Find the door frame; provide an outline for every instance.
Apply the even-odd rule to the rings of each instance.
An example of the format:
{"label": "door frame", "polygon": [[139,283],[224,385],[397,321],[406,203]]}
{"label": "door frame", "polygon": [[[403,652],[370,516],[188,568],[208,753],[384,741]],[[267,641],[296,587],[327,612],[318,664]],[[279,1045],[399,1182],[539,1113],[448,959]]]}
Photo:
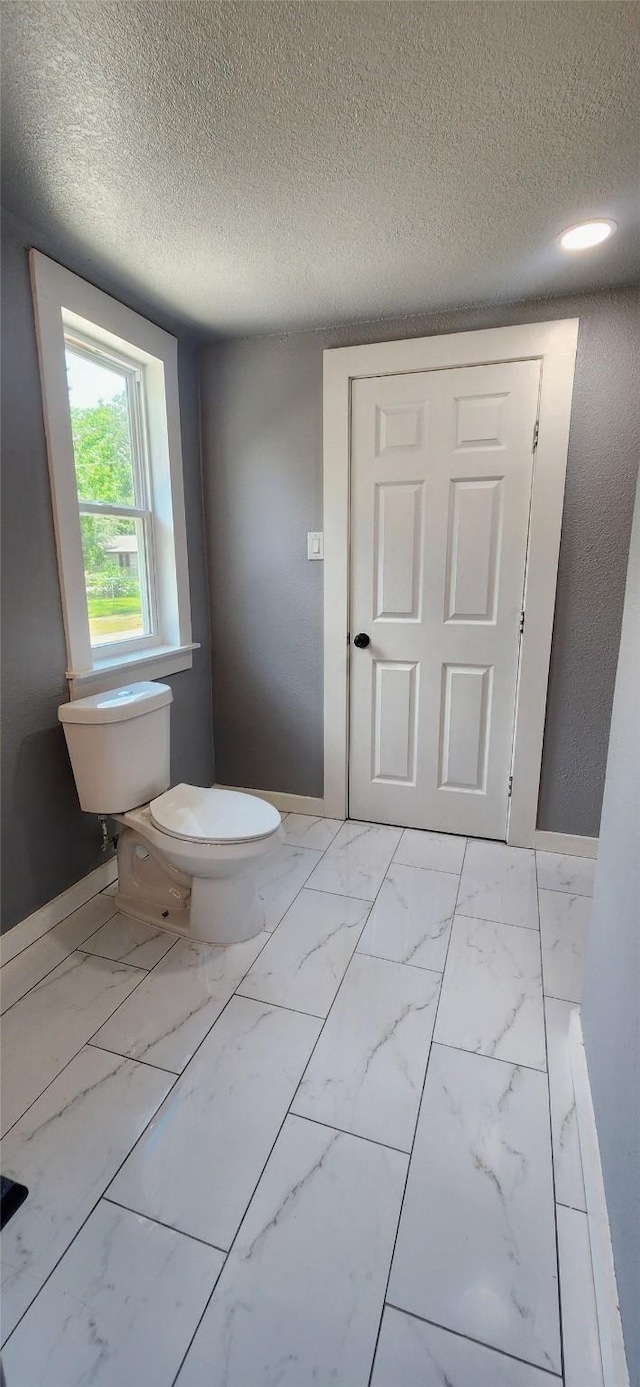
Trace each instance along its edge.
{"label": "door frame", "polygon": [[527,555],[525,600],[526,618],[522,637],[516,700],[511,794],[506,841],[513,846],[533,847],[535,835],[568,448],[571,407],[579,318],[324,350],[323,359],[324,648],[324,815],[341,819],[347,817],[349,750],[349,674],[348,635],[349,605],[351,390],[353,379],[537,359],[542,362],[537,443],[535,452]]}

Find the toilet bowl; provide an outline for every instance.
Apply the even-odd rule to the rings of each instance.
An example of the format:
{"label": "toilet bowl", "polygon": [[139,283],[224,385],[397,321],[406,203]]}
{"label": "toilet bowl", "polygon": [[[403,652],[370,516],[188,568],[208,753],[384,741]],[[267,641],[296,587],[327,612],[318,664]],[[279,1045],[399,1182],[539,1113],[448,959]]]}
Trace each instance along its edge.
{"label": "toilet bowl", "polygon": [[213,944],[230,944],[251,938],[263,928],[263,912],[256,886],[256,867],[283,837],[280,814],[272,805],[256,796],[235,791],[180,784],[169,790],[170,708],[173,699],[171,687],[147,680],[62,705],[57,712],[63,727],[82,810],[115,819],[122,827],[118,842],[118,909],[130,917]]}
{"label": "toilet bowl", "polygon": [[118,887],[116,902],[120,912],[205,942],[227,944],[249,939],[264,928],[264,912],[256,887],[256,867],[283,837],[280,814],[269,804],[257,797],[228,790],[202,788],[181,784],[146,805],[115,817],[123,826],[118,843]]}

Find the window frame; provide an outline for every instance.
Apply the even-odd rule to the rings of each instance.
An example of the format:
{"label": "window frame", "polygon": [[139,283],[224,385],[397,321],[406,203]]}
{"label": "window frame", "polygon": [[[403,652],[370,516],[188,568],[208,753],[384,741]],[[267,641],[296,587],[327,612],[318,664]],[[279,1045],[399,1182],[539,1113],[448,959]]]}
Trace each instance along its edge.
{"label": "window frame", "polygon": [[[111,687],[134,677],[153,678],[191,668],[196,643],[192,640],[177,369],[177,339],[34,249],[29,253],[54,521],[68,665],[66,672],[72,698]],[[67,345],[73,350],[73,339],[123,371],[126,367],[139,382],[140,397],[137,413],[144,437],[136,441],[148,458],[148,510],[147,519],[149,602],[156,616],[149,634],[91,646],[80,519],[88,504],[78,498],[65,353]],[[130,511],[133,520],[146,508],[115,506],[115,514]],[[101,513],[108,513],[110,507],[97,503]]]}
{"label": "window frame", "polygon": [[79,516],[98,514],[142,522],[143,529],[143,550],[144,572],[139,569],[142,608],[148,630],[141,635],[92,644],[94,655],[104,659],[156,647],[159,641],[160,621],[157,596],[152,479],[146,422],[146,395],[143,368],[122,353],[109,351],[79,332],[66,329],[64,333],[65,349],[86,360],[100,362],[124,377],[129,416],[134,501],[132,505],[103,503],[78,499]]}

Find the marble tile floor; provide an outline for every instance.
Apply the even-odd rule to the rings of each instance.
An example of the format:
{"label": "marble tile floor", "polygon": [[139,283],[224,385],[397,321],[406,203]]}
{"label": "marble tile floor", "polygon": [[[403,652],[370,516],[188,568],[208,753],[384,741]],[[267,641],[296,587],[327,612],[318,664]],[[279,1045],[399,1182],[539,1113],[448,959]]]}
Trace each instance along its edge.
{"label": "marble tile floor", "polygon": [[29,1186],[29,1198],[3,1232],[0,1292],[2,1363],[9,1387],[370,1387],[602,1387],[587,1217],[567,1039],[572,1013],[579,1005],[594,870],[583,860],[439,834],[289,814],[283,844],[259,881],[266,927],[255,940],[225,949],[191,943],[121,916],[110,887],[36,940],[17,926],[0,977],[2,1012],[2,1172]]}

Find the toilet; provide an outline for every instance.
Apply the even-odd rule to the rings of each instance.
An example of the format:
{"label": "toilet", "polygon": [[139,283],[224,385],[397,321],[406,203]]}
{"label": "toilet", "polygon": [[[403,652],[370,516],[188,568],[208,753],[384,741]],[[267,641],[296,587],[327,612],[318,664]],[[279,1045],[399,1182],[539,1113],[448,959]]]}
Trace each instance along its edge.
{"label": "toilet", "polygon": [[263,928],[263,909],[256,890],[255,869],[283,838],[280,814],[274,807],[256,796],[229,790],[180,784],[169,789],[170,707],[173,697],[171,687],[149,680],[63,704],[57,712],[64,731],[81,807],[86,812],[114,818],[122,827],[118,841],[118,874],[117,909],[127,915],[210,944],[228,944],[250,939]]}

